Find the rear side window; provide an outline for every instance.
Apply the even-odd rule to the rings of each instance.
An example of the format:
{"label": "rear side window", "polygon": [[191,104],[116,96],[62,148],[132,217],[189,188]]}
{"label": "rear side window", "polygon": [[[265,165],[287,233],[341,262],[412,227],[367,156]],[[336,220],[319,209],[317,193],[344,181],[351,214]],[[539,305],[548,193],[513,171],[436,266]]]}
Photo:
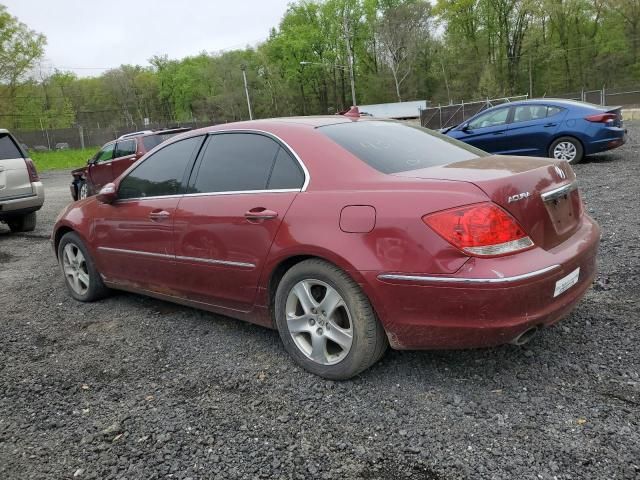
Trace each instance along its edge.
{"label": "rear side window", "polygon": [[269,180],[268,187],[270,189],[297,189],[302,188],[304,181],[304,175],[297,161],[287,152],[282,148],[280,148]]}
{"label": "rear side window", "polygon": [[193,137],[170,144],[151,155],[139,165],[122,180],[119,187],[118,197],[122,199],[153,197],[180,194],[184,192],[184,179],[186,167],[196,153],[202,142],[202,136]]}
{"label": "rear side window", "polygon": [[132,155],[136,153],[136,143],[135,139],[126,140],[118,141],[115,149],[114,158],[117,158]]}
{"label": "rear side window", "polygon": [[378,171],[388,174],[407,171],[448,164],[488,155],[487,153],[446,136],[423,128],[390,121],[361,121],[324,126],[317,129],[338,144]]}
{"label": "rear side window", "polygon": [[513,123],[527,121],[536,120],[547,117],[547,106],[543,105],[524,105],[515,107],[514,112],[514,116]]}
{"label": "rear side window", "polygon": [[553,106],[549,106],[547,110],[547,117],[550,117],[555,115],[562,111],[562,108]]}
{"label": "rear side window", "polygon": [[268,180],[276,157],[280,149],[279,144],[264,135],[245,133],[212,134],[208,142],[199,167],[195,181],[189,191],[191,193],[199,193],[261,190],[266,189]]}
{"label": "rear side window", "polygon": [[15,144],[10,136],[6,134],[0,134],[0,160],[21,158],[22,154],[18,148]]}

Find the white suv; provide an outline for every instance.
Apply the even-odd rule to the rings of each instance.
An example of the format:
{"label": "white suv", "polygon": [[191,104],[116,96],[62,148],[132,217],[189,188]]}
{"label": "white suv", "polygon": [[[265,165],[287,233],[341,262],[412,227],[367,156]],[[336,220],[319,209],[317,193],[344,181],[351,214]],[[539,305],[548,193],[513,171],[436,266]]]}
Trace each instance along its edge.
{"label": "white suv", "polygon": [[14,137],[5,129],[0,129],[0,222],[6,223],[13,232],[34,231],[36,224],[36,211],[40,209],[44,202],[44,188],[39,179],[35,165],[16,141]]}

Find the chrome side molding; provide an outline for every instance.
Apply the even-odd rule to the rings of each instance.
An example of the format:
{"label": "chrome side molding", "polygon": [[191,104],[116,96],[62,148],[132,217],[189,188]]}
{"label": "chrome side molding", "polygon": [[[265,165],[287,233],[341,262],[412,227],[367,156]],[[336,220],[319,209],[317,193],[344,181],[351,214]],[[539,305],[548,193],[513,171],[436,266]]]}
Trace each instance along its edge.
{"label": "chrome side molding", "polygon": [[244,268],[254,268],[257,266],[252,263],[239,262],[215,259],[210,259],[193,257],[179,256],[150,252],[123,249],[100,246],[98,250],[114,253],[118,253],[125,254],[145,256],[173,260],[189,261],[208,264],[230,266]]}
{"label": "chrome side molding", "polygon": [[510,277],[488,278],[474,278],[462,277],[440,276],[407,275],[395,274],[381,274],[376,277],[380,280],[403,281],[418,283],[446,283],[469,284],[495,284],[515,282],[535,277],[551,271],[560,268],[560,264],[555,264],[542,269]]}

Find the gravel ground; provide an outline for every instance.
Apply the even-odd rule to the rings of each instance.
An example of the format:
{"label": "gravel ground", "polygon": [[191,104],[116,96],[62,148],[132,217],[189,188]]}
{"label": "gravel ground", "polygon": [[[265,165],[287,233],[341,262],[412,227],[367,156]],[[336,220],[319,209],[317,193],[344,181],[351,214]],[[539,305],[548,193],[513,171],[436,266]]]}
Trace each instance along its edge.
{"label": "gravel ground", "polygon": [[42,174],[48,196],[35,233],[11,236],[3,225],[0,234],[0,478],[115,478],[287,478],[543,479],[640,479],[640,251],[638,199],[640,195],[640,125],[633,125],[627,145],[612,153],[591,158],[575,167],[589,210],[603,228],[599,274],[594,286],[574,312],[556,327],[546,330],[524,348],[509,346],[486,350],[435,352],[388,352],[381,362],[354,380],[340,383],[323,380],[295,367],[281,347],[276,332],[223,317],[123,292],[93,305],[77,303],[67,295],[47,238],[56,214],[69,199],[67,172]]}

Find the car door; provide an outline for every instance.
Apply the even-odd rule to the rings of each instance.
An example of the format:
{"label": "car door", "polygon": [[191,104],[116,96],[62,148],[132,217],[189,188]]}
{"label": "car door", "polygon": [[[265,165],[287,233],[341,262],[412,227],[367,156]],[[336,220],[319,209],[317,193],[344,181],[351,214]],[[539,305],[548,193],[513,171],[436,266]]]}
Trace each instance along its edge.
{"label": "car door", "polygon": [[497,109],[482,113],[473,118],[456,129],[456,133],[455,137],[487,152],[499,154],[507,150],[508,146],[506,141],[510,111],[510,107],[503,107]]}
{"label": "car door", "polygon": [[507,132],[508,153],[518,155],[547,156],[547,149],[561,121],[561,113],[562,109],[558,107],[538,104],[530,104],[528,105],[518,105],[513,107],[514,112],[512,121]]}
{"label": "car door", "polygon": [[190,169],[204,137],[197,136],[169,144],[149,157],[125,176],[118,184],[118,199],[111,204],[100,204],[94,222],[94,232],[100,271],[109,280],[135,288],[166,293],[175,291],[173,231],[174,218],[179,200],[185,190]]}
{"label": "car door", "polygon": [[112,180],[120,176],[125,171],[139,158],[137,155],[137,141],[133,137],[128,139],[121,139],[117,141],[114,151],[114,157],[112,161]]}
{"label": "car door", "polygon": [[183,295],[193,300],[237,311],[250,311],[255,300],[258,282],[264,263],[279,226],[293,200],[304,184],[305,175],[299,163],[288,149],[270,136],[258,133],[236,132],[210,135],[195,166],[189,186],[189,193],[180,200],[175,222],[177,280]]}
{"label": "car door", "polygon": [[98,192],[103,186],[113,180],[113,174],[112,163],[115,147],[115,142],[112,142],[105,145],[94,157],[88,168],[88,176],[90,180],[91,186],[94,192]]}

